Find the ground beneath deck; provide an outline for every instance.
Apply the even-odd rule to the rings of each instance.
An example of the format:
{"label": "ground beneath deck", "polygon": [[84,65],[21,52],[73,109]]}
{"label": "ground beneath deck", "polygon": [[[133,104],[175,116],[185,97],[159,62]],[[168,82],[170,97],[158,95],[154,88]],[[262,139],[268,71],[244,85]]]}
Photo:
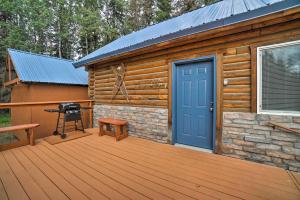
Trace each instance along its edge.
{"label": "ground beneath deck", "polygon": [[80,200],[89,199],[101,200],[106,199],[135,199],[139,200],[146,199],[176,199],[180,200],[187,199],[268,199],[272,200],[283,199],[300,199],[300,192],[297,183],[299,176],[278,168],[207,153],[204,153],[149,141],[132,137],[127,138],[119,142],[108,136],[99,137],[95,135],[85,137],[54,145],[49,144],[42,140],[37,142],[37,146],[27,146],[0,152],[0,199],[20,200],[27,199],[41,200],[46,199],[76,199]]}

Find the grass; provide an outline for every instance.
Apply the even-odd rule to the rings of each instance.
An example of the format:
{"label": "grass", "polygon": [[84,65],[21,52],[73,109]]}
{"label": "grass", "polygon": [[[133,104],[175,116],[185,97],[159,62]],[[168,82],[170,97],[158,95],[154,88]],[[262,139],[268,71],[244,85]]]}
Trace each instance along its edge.
{"label": "grass", "polygon": [[0,127],[3,127],[11,125],[10,124],[10,114],[8,113],[1,113],[0,116]]}
{"label": "grass", "polygon": [[[8,133],[6,134],[1,134],[0,137],[0,145],[9,144],[11,144],[18,140],[17,136],[14,134]],[[0,127],[3,127],[10,126],[10,122],[11,122],[10,118],[10,114],[8,113],[1,113],[0,116]]]}

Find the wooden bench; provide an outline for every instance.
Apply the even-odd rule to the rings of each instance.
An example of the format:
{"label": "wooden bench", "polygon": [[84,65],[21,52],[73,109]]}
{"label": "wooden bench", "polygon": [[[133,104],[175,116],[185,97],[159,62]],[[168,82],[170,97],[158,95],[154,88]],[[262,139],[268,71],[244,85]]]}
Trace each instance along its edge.
{"label": "wooden bench", "polygon": [[[100,118],[99,120],[98,118],[99,128],[99,136],[108,135],[115,137],[116,137],[116,141],[118,141],[128,136],[128,123],[126,120],[122,120],[110,118]],[[115,131],[114,133],[111,129],[111,125],[115,127]],[[105,131],[104,126],[106,126],[106,130]]]}
{"label": "wooden bench", "polygon": [[20,130],[24,130],[26,131],[28,140],[30,145],[35,145],[35,141],[34,128],[38,127],[39,126],[41,125],[37,124],[22,124],[24,125],[19,125],[7,127],[0,128],[0,134],[3,133],[11,132]]}

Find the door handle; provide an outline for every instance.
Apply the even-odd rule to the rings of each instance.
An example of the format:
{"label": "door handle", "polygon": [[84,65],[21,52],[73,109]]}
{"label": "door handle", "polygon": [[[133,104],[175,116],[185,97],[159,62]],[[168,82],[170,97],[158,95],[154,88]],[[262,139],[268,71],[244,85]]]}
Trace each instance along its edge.
{"label": "door handle", "polygon": [[210,105],[210,111],[213,112],[214,108],[214,102],[211,102]]}

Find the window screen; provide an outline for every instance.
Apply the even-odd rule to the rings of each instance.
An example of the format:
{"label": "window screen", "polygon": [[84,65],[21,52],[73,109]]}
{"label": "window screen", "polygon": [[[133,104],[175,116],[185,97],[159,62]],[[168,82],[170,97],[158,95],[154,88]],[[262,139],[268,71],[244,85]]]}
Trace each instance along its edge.
{"label": "window screen", "polygon": [[262,48],[260,53],[261,57],[261,111],[295,111],[300,112],[300,43],[295,43],[288,45],[281,46],[279,45],[274,47],[268,48]]}

